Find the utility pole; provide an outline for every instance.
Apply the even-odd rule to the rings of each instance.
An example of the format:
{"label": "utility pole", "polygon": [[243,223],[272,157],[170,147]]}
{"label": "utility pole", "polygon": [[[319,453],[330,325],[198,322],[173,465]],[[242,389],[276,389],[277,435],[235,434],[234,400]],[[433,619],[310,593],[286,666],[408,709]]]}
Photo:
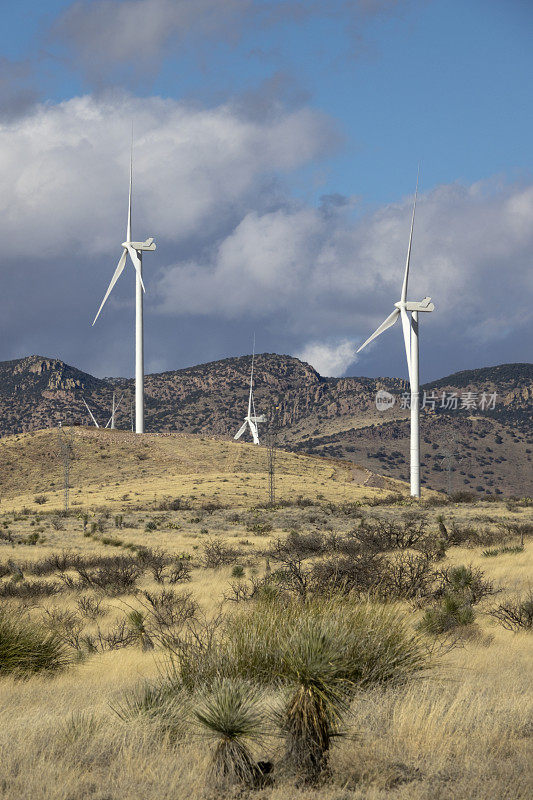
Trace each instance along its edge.
{"label": "utility pole", "polygon": [[70,461],[74,454],[71,436],[67,435],[60,421],[59,426],[59,440],[60,448],[63,460],[64,470],[64,500],[65,512],[68,512],[69,508],[69,491]]}
{"label": "utility pole", "polygon": [[268,423],[268,438],[267,443],[269,487],[269,506],[275,506],[275,460],[277,429],[277,416],[279,409],[278,405],[271,410]]}

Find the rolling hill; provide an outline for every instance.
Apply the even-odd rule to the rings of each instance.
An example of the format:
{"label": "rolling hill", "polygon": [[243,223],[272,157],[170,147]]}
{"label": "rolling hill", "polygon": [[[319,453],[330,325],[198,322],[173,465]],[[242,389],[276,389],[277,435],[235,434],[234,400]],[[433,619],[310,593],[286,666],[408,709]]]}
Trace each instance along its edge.
{"label": "rolling hill", "polygon": [[[532,464],[531,408],[533,397],[533,364],[506,364],[452,374],[422,388],[428,398],[436,398],[434,406],[427,404],[422,413],[421,426],[424,482],[430,488],[509,494],[531,494]],[[408,410],[402,407],[401,397],[408,389],[405,381],[388,378],[323,378],[309,365],[289,356],[262,354],[256,357],[256,407],[269,414],[276,405],[277,442],[284,448],[298,452],[349,460],[392,478],[408,479]],[[36,356],[0,363],[0,434],[5,435],[58,426],[59,421],[67,425],[86,425],[90,423],[82,398],[86,399],[101,425],[109,418],[112,392],[125,396],[116,418],[118,428],[129,428],[133,380],[116,378],[99,379],[57,360]],[[228,359],[146,377],[146,430],[153,433],[179,432],[230,439],[240,425],[246,405],[251,357]],[[385,412],[378,411],[374,399],[379,388],[392,394],[397,402]],[[457,408],[441,408],[443,391],[448,398],[455,391]],[[463,403],[463,396],[475,397],[475,408]],[[484,393],[486,399],[495,395],[494,407],[480,399]]]}

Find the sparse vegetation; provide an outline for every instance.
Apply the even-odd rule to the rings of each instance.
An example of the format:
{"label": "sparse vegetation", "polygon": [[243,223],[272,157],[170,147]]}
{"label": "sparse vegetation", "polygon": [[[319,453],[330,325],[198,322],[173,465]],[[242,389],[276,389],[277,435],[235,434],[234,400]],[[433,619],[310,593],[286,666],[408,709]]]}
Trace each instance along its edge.
{"label": "sparse vegetation", "polygon": [[[160,492],[122,484],[85,494],[79,512],[59,516],[52,486],[45,506],[32,503],[33,492],[16,509],[2,503],[0,526],[0,582],[2,610],[57,643],[66,670],[47,668],[54,680],[0,681],[0,743],[3,755],[3,792],[22,799],[41,795],[63,800],[55,788],[59,775],[74,795],[128,796],[131,786],[145,798],[238,794],[242,798],[322,798],[423,800],[440,795],[460,800],[481,800],[508,795],[525,800],[530,779],[528,681],[530,662],[531,601],[528,588],[532,552],[530,507],[517,499],[509,511],[504,501],[451,502],[441,498],[416,504],[391,492],[351,486],[344,478],[290,478],[277,504],[267,509],[258,504],[267,478],[244,471],[239,478],[195,475],[194,490],[177,482]],[[238,714],[248,709],[255,721],[251,728],[241,727]],[[35,547],[27,538],[32,531],[41,535]],[[8,675],[31,675],[29,670],[16,670]],[[38,751],[40,768],[32,767]],[[142,464],[152,469],[152,456]]]}

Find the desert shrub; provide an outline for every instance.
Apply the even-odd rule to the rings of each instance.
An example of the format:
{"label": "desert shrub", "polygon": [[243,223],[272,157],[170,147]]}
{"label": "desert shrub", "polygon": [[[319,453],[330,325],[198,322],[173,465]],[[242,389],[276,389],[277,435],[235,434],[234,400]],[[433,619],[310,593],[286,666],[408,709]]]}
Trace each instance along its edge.
{"label": "desert shrub", "polygon": [[517,597],[513,599],[509,599],[501,603],[496,607],[491,609],[489,613],[505,628],[512,631],[517,632],[521,630],[526,631],[533,631],[533,590],[530,589],[524,597]]}
{"label": "desert shrub", "polygon": [[231,574],[232,578],[236,578],[239,579],[244,577],[245,575],[245,571],[243,566],[241,565],[235,565],[232,570]]}
{"label": "desert shrub", "polygon": [[75,612],[68,610],[57,608],[45,609],[45,616],[43,620],[44,627],[54,634],[57,638],[65,644],[79,651],[82,651],[82,639],[84,626],[83,622]]}
{"label": "desert shrub", "polygon": [[137,555],[142,568],[150,570],[156,582],[160,583],[164,583],[164,571],[171,559],[167,553],[161,549],[151,549],[145,546],[137,548]]}
{"label": "desert shrub", "polygon": [[37,672],[58,670],[68,665],[69,659],[63,642],[52,632],[18,614],[4,610],[0,610],[0,674],[12,673],[24,675]]}
{"label": "desert shrub", "polygon": [[193,714],[203,735],[213,742],[212,758],[207,778],[210,786],[220,791],[226,790],[236,786],[254,786],[260,783],[262,774],[250,748],[264,738],[264,713],[261,707],[261,697],[257,687],[238,679],[220,678],[215,680],[209,692],[194,708]]}
{"label": "desert shrub", "polygon": [[458,490],[460,491],[452,492],[449,496],[450,502],[455,503],[473,503],[478,499],[476,495],[472,492],[462,490]]}
{"label": "desert shrub", "polygon": [[0,598],[37,599],[54,595],[59,591],[58,583],[42,581],[35,581],[19,580],[15,575],[12,580],[4,582],[0,584]]}
{"label": "desert shrub", "polygon": [[51,517],[50,522],[53,529],[57,531],[62,530],[63,530],[65,526],[63,520],[59,515],[55,515]]}
{"label": "desert shrub", "polygon": [[102,598],[91,596],[93,595],[82,595],[77,601],[78,608],[81,614],[91,620],[95,620],[99,617],[103,616],[107,613],[107,609],[102,604]]}
{"label": "desert shrub", "polygon": [[164,647],[171,648],[175,645],[185,628],[192,625],[198,618],[199,608],[197,603],[190,592],[178,593],[171,589],[164,589],[157,593],[144,590],[137,594],[137,600],[145,611],[145,627],[147,634]]}
{"label": "desert shrub", "polygon": [[323,628],[323,634],[337,643],[346,653],[346,682],[354,687],[401,678],[422,668],[427,661],[420,638],[410,633],[398,611],[390,607],[367,603],[359,604],[344,601],[338,597],[331,599],[313,598],[305,602],[289,597],[278,598],[273,594],[236,613],[217,621],[215,627],[195,636],[195,647],[185,646],[175,653],[180,673],[190,688],[212,681],[215,676],[238,677],[272,687],[285,677],[285,664],[292,646],[292,635],[310,619]]}
{"label": "desert shrub", "polygon": [[375,553],[366,553],[351,557],[342,555],[330,557],[316,562],[312,567],[308,582],[308,588],[312,593],[327,596],[331,594],[365,594],[376,588],[379,584],[385,561]]}
{"label": "desert shrub", "polygon": [[422,619],[419,624],[420,629],[432,635],[440,635],[451,631],[461,626],[467,626],[473,624],[475,615],[471,605],[465,600],[464,596],[450,593],[443,596],[438,604],[431,608],[426,610]]}
{"label": "desert shrub", "polygon": [[37,505],[42,505],[48,502],[48,498],[46,495],[40,494],[41,495],[36,495],[34,498],[34,503],[39,504]]}
{"label": "desert shrub", "polygon": [[406,599],[411,600],[422,600],[430,596],[435,576],[434,568],[431,559],[426,555],[421,555],[402,551],[393,557],[386,563],[378,588],[379,593],[382,598],[388,600]]}
{"label": "desert shrub", "polygon": [[[79,559],[74,567],[78,577],[77,581],[67,574],[63,573],[59,575],[68,588],[80,590],[91,589],[103,592],[109,595],[118,595],[132,592],[135,588],[138,579],[142,573],[142,568],[136,559],[125,556],[114,556],[105,558],[99,558],[92,561]],[[98,569],[90,568],[94,565],[98,564]]]}
{"label": "desert shrub", "polygon": [[189,501],[186,499],[178,497],[179,498],[164,497],[157,505],[158,510],[167,511],[190,510],[191,506]]}
{"label": "desert shrub", "polygon": [[436,573],[438,584],[434,592],[434,597],[439,598],[450,594],[458,597],[462,597],[467,604],[474,605],[478,603],[485,597],[494,594],[495,590],[491,581],[485,579],[483,572],[479,569],[462,565],[451,567],[440,570]]}
{"label": "desert shrub", "polygon": [[56,572],[63,572],[71,568],[76,564],[79,557],[75,553],[64,550],[60,553],[53,553],[43,559],[26,564],[27,571],[39,576],[48,575]]}
{"label": "desert shrub", "polygon": [[173,560],[169,569],[169,573],[168,578],[170,583],[173,584],[191,581],[191,565],[188,558],[178,557]]}
{"label": "desert shrub", "polygon": [[218,568],[225,565],[233,564],[240,554],[240,551],[232,547],[219,538],[212,538],[204,545],[203,564],[204,568]]}

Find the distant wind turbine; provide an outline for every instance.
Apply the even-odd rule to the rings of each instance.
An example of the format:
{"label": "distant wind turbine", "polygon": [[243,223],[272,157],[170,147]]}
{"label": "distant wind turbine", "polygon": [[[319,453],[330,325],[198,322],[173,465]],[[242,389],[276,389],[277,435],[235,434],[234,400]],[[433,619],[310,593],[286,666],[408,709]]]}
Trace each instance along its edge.
{"label": "distant wind turbine", "polygon": [[[358,353],[372,341],[395,323],[397,319],[401,317],[410,385],[410,408],[411,414],[410,437],[410,486],[411,496],[420,498],[420,448],[419,425],[419,357],[418,334],[418,312],[432,312],[434,307],[430,297],[425,297],[421,302],[413,302],[407,301],[407,292],[411,252],[418,188],[418,176],[417,181],[412,216],[408,249],[404,276],[400,300],[394,304],[395,309],[367,340],[357,349]],[[410,319],[408,312],[412,315]]]}
{"label": "distant wind turbine", "polygon": [[[111,415],[108,420],[104,427],[105,428],[115,429],[115,424],[116,414],[124,396],[122,394],[117,404],[115,401],[115,392],[113,392],[112,401],[112,408]],[[96,428],[100,428],[101,427],[98,423],[89,406],[83,397],[82,400]]]}
{"label": "distant wind turbine", "polygon": [[150,238],[143,242],[132,241],[132,186],[133,164],[133,142],[132,144],[130,162],[129,198],[126,241],[122,243],[123,251],[102,302],[92,325],[94,325],[109,295],[125,267],[128,253],[136,272],[136,326],[135,349],[135,429],[136,433],[144,433],[144,341],[143,318],[143,293],[145,289],[142,277],[142,252],[147,251],[152,251],[156,249],[154,238]]}
{"label": "distant wind turbine", "polygon": [[237,441],[243,434],[248,426],[253,439],[254,444],[259,445],[258,424],[266,421],[266,417],[264,415],[256,416],[255,405],[253,397],[253,381],[255,350],[255,335],[254,338],[250,382],[249,394],[248,411],[243,424],[234,437]]}

